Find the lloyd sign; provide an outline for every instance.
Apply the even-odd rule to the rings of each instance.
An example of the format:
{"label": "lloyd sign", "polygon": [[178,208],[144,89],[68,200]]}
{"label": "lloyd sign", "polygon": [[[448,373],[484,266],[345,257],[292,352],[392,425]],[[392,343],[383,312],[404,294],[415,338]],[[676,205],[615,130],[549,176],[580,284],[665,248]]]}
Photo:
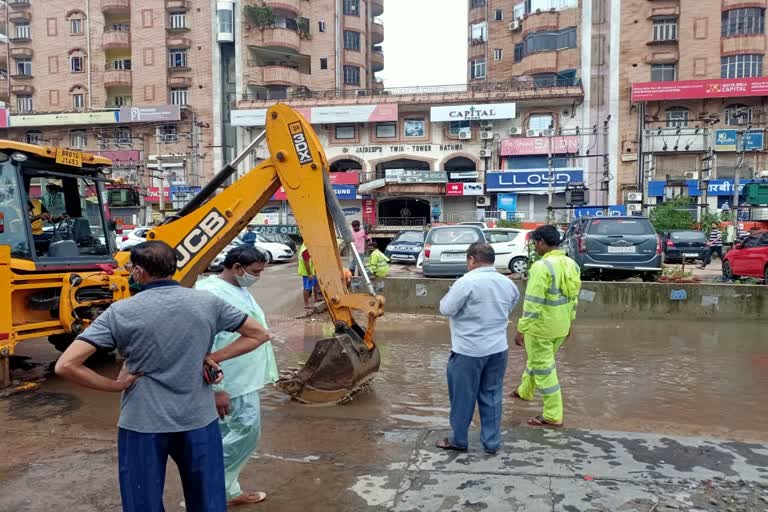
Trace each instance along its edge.
{"label": "lloyd sign", "polygon": [[583,182],[583,170],[574,168],[560,168],[554,170],[550,173],[547,169],[540,169],[520,171],[486,172],[486,187],[488,192],[512,191],[543,192],[547,191],[551,181],[556,191],[562,191],[570,183]]}
{"label": "lloyd sign", "polygon": [[513,119],[516,115],[516,103],[503,103],[501,104],[490,104],[439,106],[431,107],[431,122],[437,122],[487,120]]}

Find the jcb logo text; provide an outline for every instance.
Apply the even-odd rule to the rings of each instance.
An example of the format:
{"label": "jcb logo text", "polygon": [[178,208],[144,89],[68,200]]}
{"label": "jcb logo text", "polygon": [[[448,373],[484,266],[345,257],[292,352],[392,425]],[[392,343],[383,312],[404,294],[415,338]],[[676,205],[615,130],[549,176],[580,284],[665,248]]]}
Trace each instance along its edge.
{"label": "jcb logo text", "polygon": [[227,219],[216,209],[212,209],[195,228],[193,228],[175,248],[181,256],[177,262],[177,269],[182,269],[197,255],[216,234],[222,230],[227,223]]}

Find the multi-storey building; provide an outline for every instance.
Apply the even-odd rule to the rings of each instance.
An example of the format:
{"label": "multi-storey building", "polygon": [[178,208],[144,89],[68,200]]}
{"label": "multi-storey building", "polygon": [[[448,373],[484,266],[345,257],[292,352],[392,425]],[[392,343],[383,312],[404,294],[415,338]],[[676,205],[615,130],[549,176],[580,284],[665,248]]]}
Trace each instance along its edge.
{"label": "multi-storey building", "polygon": [[105,154],[115,160],[115,176],[144,186],[148,202],[159,202],[162,188],[166,208],[175,206],[174,189],[189,193],[189,187],[198,187],[238,151],[239,143],[229,115],[238,98],[253,96],[275,99],[340,90],[372,91],[381,87],[373,74],[383,68],[383,25],[375,18],[383,12],[383,0],[258,0],[226,0],[214,2],[175,0],[7,0],[0,11],[0,27],[7,27],[8,37],[0,61],[0,101],[6,101],[11,115],[6,137],[27,142],[74,148]]}
{"label": "multi-storey building", "polygon": [[765,100],[768,95],[768,78],[762,78],[767,39],[765,29],[766,1],[702,0],[695,2],[684,0],[626,0],[621,3],[621,65],[618,70],[620,82],[620,159],[618,177],[622,190],[643,192],[650,204],[675,195],[706,196],[705,203],[714,209],[739,199],[734,180],[745,181],[759,176],[767,170],[764,143],[766,124]]}

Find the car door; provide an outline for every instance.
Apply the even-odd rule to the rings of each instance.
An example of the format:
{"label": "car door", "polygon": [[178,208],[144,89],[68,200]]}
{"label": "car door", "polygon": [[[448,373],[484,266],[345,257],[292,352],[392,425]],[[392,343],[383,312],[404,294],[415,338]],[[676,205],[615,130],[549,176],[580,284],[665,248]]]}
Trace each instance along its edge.
{"label": "car door", "polygon": [[757,253],[759,246],[761,235],[754,235],[745,240],[742,246],[734,256],[733,261],[733,273],[740,276],[760,277],[762,273],[758,270]]}
{"label": "car door", "polygon": [[758,269],[761,272],[760,277],[766,278],[766,268],[768,268],[768,233],[763,233],[755,252],[756,252],[756,258]]}

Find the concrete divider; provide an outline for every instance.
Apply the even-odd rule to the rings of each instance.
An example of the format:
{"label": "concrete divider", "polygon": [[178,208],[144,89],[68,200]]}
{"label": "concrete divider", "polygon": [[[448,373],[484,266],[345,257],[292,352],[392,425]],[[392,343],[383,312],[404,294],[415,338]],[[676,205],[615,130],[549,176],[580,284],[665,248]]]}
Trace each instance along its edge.
{"label": "concrete divider", "polygon": [[[639,319],[730,321],[768,321],[768,286],[754,285],[650,283],[628,282],[583,282],[578,312],[579,316],[584,318]],[[389,278],[384,280],[382,293],[386,299],[386,311],[397,313],[439,314],[439,302],[454,281],[449,279],[402,278]],[[525,293],[525,282],[515,281],[523,297]],[[516,315],[520,315],[521,307],[517,307]]]}

